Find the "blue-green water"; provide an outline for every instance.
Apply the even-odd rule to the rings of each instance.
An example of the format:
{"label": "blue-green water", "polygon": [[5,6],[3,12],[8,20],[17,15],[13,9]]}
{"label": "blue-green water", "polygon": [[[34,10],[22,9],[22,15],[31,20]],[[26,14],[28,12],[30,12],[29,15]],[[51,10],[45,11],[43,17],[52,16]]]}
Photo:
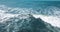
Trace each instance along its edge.
{"label": "blue-green water", "polygon": [[60,7],[60,1],[29,1],[17,0],[1,0],[0,2],[1,6],[2,4],[7,6],[14,7],[20,7],[31,8],[35,8],[38,7],[36,8],[40,7],[53,6],[55,6]]}

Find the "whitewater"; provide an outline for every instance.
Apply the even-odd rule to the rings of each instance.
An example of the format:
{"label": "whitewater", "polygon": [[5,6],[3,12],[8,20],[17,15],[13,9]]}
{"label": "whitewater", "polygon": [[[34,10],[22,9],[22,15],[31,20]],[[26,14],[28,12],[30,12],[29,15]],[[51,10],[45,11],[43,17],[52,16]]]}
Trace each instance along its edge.
{"label": "whitewater", "polygon": [[[18,17],[18,15],[22,14],[22,16],[20,18],[26,19],[25,18],[29,17],[29,16],[25,16],[25,15],[23,15],[23,14],[30,14],[33,15],[33,17],[35,17],[35,18],[41,18],[44,21],[52,25],[52,26],[59,27],[60,28],[60,16],[57,16],[57,15],[60,15],[59,13],[60,13],[59,11],[56,11],[56,12],[54,11],[55,12],[54,15],[43,15],[43,14],[39,14],[39,12],[35,11],[32,8],[29,8],[27,9],[27,8],[12,8],[12,7],[8,7],[4,5],[0,5],[0,23],[3,23],[9,19],[14,17]],[[55,10],[56,8],[53,9],[53,10]],[[52,12],[49,12],[49,14]],[[56,16],[55,14],[57,14]],[[18,20],[16,20],[17,22]],[[52,8],[51,9],[52,9]],[[57,9],[58,10],[58,9]]]}

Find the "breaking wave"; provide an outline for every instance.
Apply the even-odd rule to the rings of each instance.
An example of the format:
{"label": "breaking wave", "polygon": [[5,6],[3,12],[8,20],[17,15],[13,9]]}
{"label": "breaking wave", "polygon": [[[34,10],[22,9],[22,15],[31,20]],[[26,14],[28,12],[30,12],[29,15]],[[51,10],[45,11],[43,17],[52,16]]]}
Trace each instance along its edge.
{"label": "breaking wave", "polygon": [[[48,32],[49,31],[52,32],[52,31],[54,32],[59,29],[58,28],[56,28],[56,30],[54,30],[55,29],[55,27],[59,27],[60,28],[60,22],[59,21],[60,21],[59,19],[60,19],[59,17],[60,17],[60,8],[57,7],[54,7],[54,6],[50,6],[43,9],[42,7],[41,8],[33,9],[33,8],[14,8],[14,7],[8,7],[4,5],[0,5],[0,24],[1,25],[0,28],[2,29],[0,30],[1,32],[24,32],[24,31],[29,32],[29,31],[32,32],[32,31],[35,32],[36,29],[36,32],[38,31],[38,32],[44,32],[45,31],[45,32]],[[45,27],[45,25],[49,26],[49,27]],[[41,27],[41,28],[35,28],[38,27],[38,26]],[[45,28],[42,28],[43,25]],[[50,27],[53,27],[54,26],[54,29]],[[37,26],[34,28],[35,25]],[[47,23],[50,23],[47,25]],[[42,28],[42,31],[41,31],[41,28]],[[47,23],[44,22],[47,22]],[[46,30],[43,30],[46,29]],[[38,21],[38,20],[40,20]],[[41,21],[39,22],[39,21]],[[40,23],[38,24],[38,23]],[[50,25],[50,24],[52,24]],[[51,26],[51,25],[53,25]],[[38,30],[38,29],[40,29]],[[21,30],[19,31],[19,30]],[[25,22],[26,21],[26,22]],[[35,22],[34,22],[35,21]],[[40,24],[41,23],[41,24]],[[44,24],[45,23],[45,24]],[[36,25],[37,24],[37,25]],[[40,26],[41,25],[41,26]],[[50,29],[51,28],[51,29]],[[49,29],[49,30],[48,29]],[[53,30],[52,29],[53,29]],[[51,31],[50,31],[51,30]]]}

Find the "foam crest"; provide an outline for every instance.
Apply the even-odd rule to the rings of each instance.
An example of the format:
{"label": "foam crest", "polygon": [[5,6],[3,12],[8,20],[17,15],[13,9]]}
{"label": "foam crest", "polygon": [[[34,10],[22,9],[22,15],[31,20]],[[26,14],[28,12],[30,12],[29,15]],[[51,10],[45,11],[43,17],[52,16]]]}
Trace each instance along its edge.
{"label": "foam crest", "polygon": [[[27,17],[25,15],[29,13],[30,14],[30,12],[29,9],[26,9],[26,8],[11,8],[3,5],[0,5],[0,23],[3,23],[4,21],[8,21],[8,19],[16,17],[18,18],[18,17],[22,19],[22,18],[27,18],[28,16]],[[23,16],[23,17],[21,17],[21,16]],[[22,15],[21,15],[22,14]],[[24,15],[23,14],[24,14]],[[20,17],[19,17],[20,16]]]}
{"label": "foam crest", "polygon": [[52,16],[40,15],[32,15],[36,18],[40,18],[44,21],[51,24],[51,25],[56,27],[60,27],[60,18]]}

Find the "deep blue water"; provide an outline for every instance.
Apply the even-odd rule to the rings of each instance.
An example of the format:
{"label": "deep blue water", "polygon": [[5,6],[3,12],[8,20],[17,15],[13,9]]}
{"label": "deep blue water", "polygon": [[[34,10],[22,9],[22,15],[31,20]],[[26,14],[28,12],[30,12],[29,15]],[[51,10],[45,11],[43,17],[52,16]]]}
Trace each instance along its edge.
{"label": "deep blue water", "polygon": [[58,1],[29,1],[17,0],[0,0],[0,2],[1,6],[2,4],[7,6],[14,7],[21,7],[19,8],[23,7],[24,9],[24,7],[27,8],[33,8],[44,7],[51,6],[55,6],[60,7],[60,2]]}

